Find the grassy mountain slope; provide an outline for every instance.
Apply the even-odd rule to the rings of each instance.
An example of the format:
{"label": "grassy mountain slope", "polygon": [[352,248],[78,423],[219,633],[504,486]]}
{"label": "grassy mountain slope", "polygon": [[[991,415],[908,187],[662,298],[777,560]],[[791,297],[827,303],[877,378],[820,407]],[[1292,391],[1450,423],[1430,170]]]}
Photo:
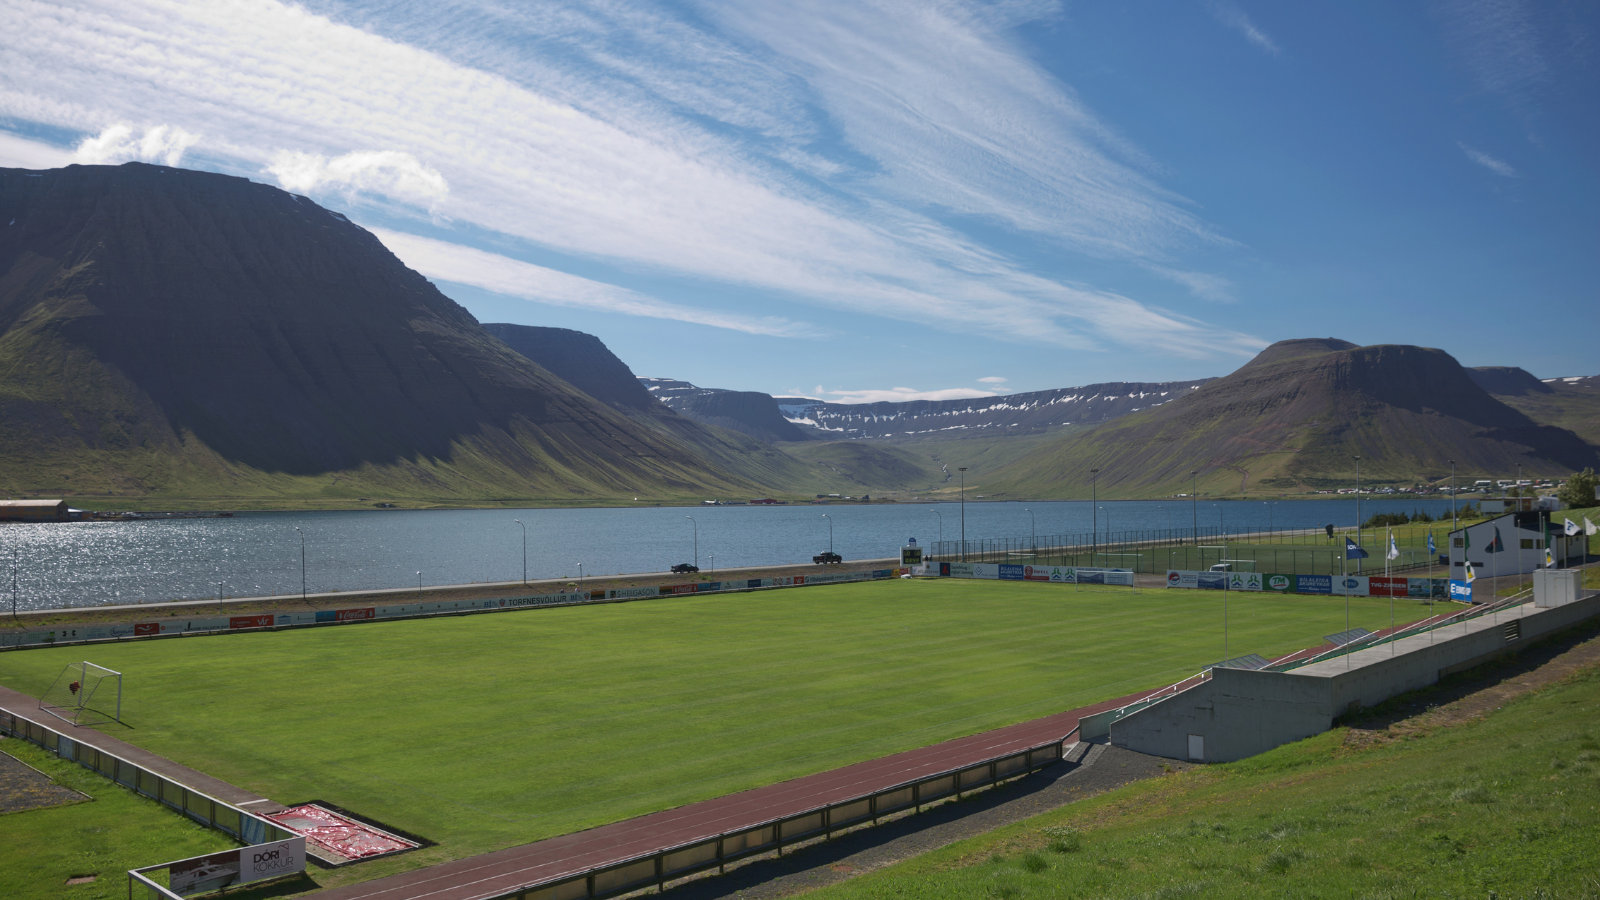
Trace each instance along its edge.
{"label": "grassy mountain slope", "polygon": [[0,230],[0,477],[2,492],[250,500],[348,497],[573,500],[650,494],[658,497],[760,491],[753,479],[796,465],[785,457],[724,437],[695,434],[745,473],[727,472],[670,427],[652,426],[594,399],[506,346],[361,228],[301,197],[239,178],[138,164],[29,172],[0,169],[0,219],[14,223]]}
{"label": "grassy mountain slope", "polygon": [[1600,445],[1600,376],[1557,379],[1541,381],[1520,368],[1508,367],[1477,367],[1469,371],[1476,382],[1498,400],[1522,412],[1537,422],[1570,430],[1592,444]]}
{"label": "grassy mountain slope", "polygon": [[1527,474],[1562,474],[1597,462],[1597,450],[1567,430],[1541,425],[1482,391],[1453,358],[1439,350],[1401,345],[1359,346],[1330,339],[1285,341],[1272,345],[1244,367],[1170,404],[1118,418],[1091,431],[1062,438],[995,471],[981,485],[987,495],[1076,496],[1098,467],[1100,493],[1109,496],[1160,496],[1189,490],[1191,471],[1199,471],[1202,492],[1238,492],[1254,489],[1297,490],[1350,483],[1359,454],[1363,476],[1372,481],[1414,481],[1447,475],[1453,458],[1460,474],[1514,473],[1519,462]]}

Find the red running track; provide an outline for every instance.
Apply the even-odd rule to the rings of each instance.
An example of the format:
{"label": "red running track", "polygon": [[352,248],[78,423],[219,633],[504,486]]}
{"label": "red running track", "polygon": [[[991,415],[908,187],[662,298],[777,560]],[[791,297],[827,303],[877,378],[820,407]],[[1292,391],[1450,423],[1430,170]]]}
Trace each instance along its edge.
{"label": "red running track", "polygon": [[1081,717],[1122,706],[1156,692],[1148,691],[987,732],[591,829],[315,894],[317,900],[486,900],[529,886],[582,875],[597,869],[768,824],[774,821],[889,789],[922,778],[1060,740],[1075,729]]}

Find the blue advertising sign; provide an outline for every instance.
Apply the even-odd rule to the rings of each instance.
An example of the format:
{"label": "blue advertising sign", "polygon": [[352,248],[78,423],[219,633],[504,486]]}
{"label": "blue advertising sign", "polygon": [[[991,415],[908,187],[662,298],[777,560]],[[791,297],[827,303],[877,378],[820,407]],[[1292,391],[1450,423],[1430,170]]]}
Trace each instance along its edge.
{"label": "blue advertising sign", "polygon": [[1296,575],[1296,593],[1332,594],[1333,589],[1333,576],[1311,575]]}
{"label": "blue advertising sign", "polygon": [[938,575],[945,577],[949,577],[951,574],[951,564],[948,562],[941,562],[937,564],[939,568]]}
{"label": "blue advertising sign", "polygon": [[1024,580],[1024,566],[1020,564],[1000,564],[998,567],[999,571],[998,576],[1000,580]]}
{"label": "blue advertising sign", "polygon": [[1197,572],[1196,587],[1203,590],[1227,590],[1227,573]]}
{"label": "blue advertising sign", "polygon": [[756,578],[758,579],[747,579],[747,588],[758,588],[762,587],[762,579]]}
{"label": "blue advertising sign", "polygon": [[1471,583],[1464,580],[1452,579],[1449,582],[1449,599],[1457,601],[1469,603],[1473,602],[1472,596],[1473,592]]}

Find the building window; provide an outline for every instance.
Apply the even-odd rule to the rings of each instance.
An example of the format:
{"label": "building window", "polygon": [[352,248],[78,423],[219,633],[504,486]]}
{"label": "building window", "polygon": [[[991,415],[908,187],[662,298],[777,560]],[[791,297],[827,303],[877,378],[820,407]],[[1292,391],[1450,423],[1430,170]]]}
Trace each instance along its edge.
{"label": "building window", "polygon": [[1464,548],[1464,539],[1461,537],[1456,537],[1452,539],[1452,547],[1457,548]]}
{"label": "building window", "polygon": [[1521,549],[1534,549],[1534,543],[1533,539],[1525,539],[1520,539],[1520,545]]}

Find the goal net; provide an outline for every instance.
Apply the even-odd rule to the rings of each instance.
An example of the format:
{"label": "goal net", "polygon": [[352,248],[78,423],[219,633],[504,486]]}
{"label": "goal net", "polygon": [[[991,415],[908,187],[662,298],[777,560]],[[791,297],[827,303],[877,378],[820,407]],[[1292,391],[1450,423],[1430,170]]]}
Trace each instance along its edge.
{"label": "goal net", "polygon": [[40,700],[40,709],[74,725],[89,725],[120,721],[122,693],[122,673],[84,661],[67,665]]}

